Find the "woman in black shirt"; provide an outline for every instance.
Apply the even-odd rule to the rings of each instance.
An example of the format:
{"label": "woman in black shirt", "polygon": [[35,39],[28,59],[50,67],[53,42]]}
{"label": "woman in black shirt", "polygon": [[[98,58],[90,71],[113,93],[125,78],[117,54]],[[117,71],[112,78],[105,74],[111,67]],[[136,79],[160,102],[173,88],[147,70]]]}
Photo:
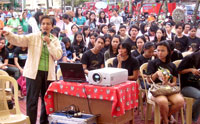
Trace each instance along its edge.
{"label": "woman in black shirt", "polygon": [[[146,63],[151,60],[151,59],[154,54],[155,47],[153,43],[151,42],[146,42],[143,47],[143,49],[144,53],[138,56],[137,59],[139,63],[139,67],[140,66],[145,63]],[[143,89],[145,89],[144,83],[141,76],[139,78],[140,84]],[[147,90],[149,87],[149,86],[147,83],[146,86]],[[143,73],[146,75],[146,72]]]}
{"label": "woman in black shirt", "polygon": [[200,48],[200,38],[196,37],[197,27],[193,26],[191,26],[189,36],[188,38],[189,42],[189,51],[190,51],[194,52],[199,50]]}
{"label": "woman in black shirt", "polygon": [[198,119],[200,114],[200,82],[198,81],[190,81],[189,78],[190,77],[193,75],[197,75],[195,76],[200,77],[200,50],[196,52],[183,58],[183,59],[180,64],[178,68],[178,70],[181,75],[181,92],[183,95],[183,96],[195,98],[195,101],[193,105],[192,112],[192,120],[195,122],[197,122]]}
{"label": "woman in black shirt", "polygon": [[138,79],[139,69],[139,64],[136,58],[131,56],[131,47],[129,43],[123,42],[123,43],[119,45],[118,54],[116,59],[114,59],[113,63],[113,67],[122,68],[127,69],[128,71],[128,80],[136,80]]}
{"label": "woman in black shirt", "polygon": [[146,43],[146,40],[144,36],[140,36],[136,38],[136,47],[137,49],[132,52],[131,55],[134,57],[136,57],[142,54],[143,48],[144,43]]}
{"label": "woman in black shirt", "polygon": [[[151,75],[152,80],[156,83],[162,82],[162,84],[166,84],[171,86],[175,86],[176,85],[177,73],[176,67],[172,62],[171,64],[170,59],[171,53],[169,45],[166,41],[163,41],[157,44],[157,58],[153,60],[148,63],[147,71],[147,75]],[[164,124],[168,124],[169,121],[168,118],[171,117],[171,120],[173,116],[170,116],[180,110],[183,106],[184,104],[184,100],[181,94],[180,93],[176,93],[178,94],[175,94],[167,96],[161,96],[153,97],[152,95],[151,99],[157,103],[160,109],[160,112],[162,116],[164,123]],[[159,68],[163,68],[164,69],[168,72],[168,76],[165,76]],[[171,104],[170,109],[168,104],[169,100]],[[150,81],[149,81],[150,83],[152,82]],[[170,77],[172,78],[169,78]]]}
{"label": "woman in black shirt", "polygon": [[116,57],[118,53],[118,47],[121,42],[120,36],[116,35],[112,38],[111,44],[108,50],[106,51],[105,51],[104,55],[104,59],[105,61],[109,59],[109,58]]}
{"label": "woman in black shirt", "polygon": [[82,34],[81,32],[77,32],[76,34],[75,32],[74,40],[72,44],[74,50],[76,54],[76,61],[80,61],[82,56],[82,55],[85,51],[86,50],[85,45]]}
{"label": "woman in black shirt", "polygon": [[25,47],[17,47],[14,52],[14,62],[18,69],[20,70],[21,74],[23,74],[23,68],[24,68],[27,57],[27,48]]}
{"label": "woman in black shirt", "polygon": [[180,51],[181,52],[185,52],[188,48],[189,42],[188,37],[182,34],[183,30],[183,26],[182,23],[178,23],[175,28],[176,28],[176,35],[175,39],[176,49]]}

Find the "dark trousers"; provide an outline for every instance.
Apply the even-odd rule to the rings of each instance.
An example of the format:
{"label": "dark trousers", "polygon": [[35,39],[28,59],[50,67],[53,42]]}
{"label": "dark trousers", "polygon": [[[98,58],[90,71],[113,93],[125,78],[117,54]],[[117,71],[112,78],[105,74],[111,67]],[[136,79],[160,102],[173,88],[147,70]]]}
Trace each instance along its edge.
{"label": "dark trousers", "polygon": [[194,98],[195,100],[194,105],[193,103],[192,114],[192,119],[195,123],[197,121],[200,115],[200,90],[194,87],[186,86],[188,87],[184,87],[181,92],[183,95],[183,96],[190,97]]}
{"label": "dark trousers", "polygon": [[40,120],[40,124],[48,124],[48,119],[47,117],[45,105],[44,98],[45,93],[48,88],[48,87],[51,82],[52,81],[47,81],[48,72],[46,71],[38,71],[36,78],[36,79],[32,80],[34,79],[26,78],[26,81],[27,94],[26,103],[26,111],[28,116],[29,116],[31,123],[32,124],[36,124],[37,116],[38,99],[41,94],[41,109]]}

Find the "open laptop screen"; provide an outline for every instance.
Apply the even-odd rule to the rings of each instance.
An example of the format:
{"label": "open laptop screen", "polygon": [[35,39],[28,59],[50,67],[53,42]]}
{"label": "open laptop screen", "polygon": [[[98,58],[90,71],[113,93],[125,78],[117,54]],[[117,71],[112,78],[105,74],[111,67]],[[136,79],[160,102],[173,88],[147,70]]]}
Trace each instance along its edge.
{"label": "open laptop screen", "polygon": [[64,81],[71,82],[86,82],[85,74],[81,63],[67,63],[61,62],[60,64],[59,62],[63,78]]}

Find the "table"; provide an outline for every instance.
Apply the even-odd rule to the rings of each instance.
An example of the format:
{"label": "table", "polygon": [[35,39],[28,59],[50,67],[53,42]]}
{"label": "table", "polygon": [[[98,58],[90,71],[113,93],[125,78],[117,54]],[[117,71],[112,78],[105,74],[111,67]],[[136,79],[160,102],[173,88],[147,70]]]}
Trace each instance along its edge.
{"label": "table", "polygon": [[61,110],[67,106],[74,104],[80,108],[81,112],[88,113],[92,112],[92,114],[98,114],[102,115],[98,118],[98,124],[109,124],[114,123],[119,124],[123,124],[127,122],[132,120],[132,123],[134,123],[134,113],[133,109],[138,106],[138,85],[136,82],[130,81],[110,87],[109,87],[90,85],[86,83],[75,83],[69,82],[59,81],[57,82],[53,82],[49,87],[45,95],[45,102],[47,114],[50,114],[56,111],[57,111]]}

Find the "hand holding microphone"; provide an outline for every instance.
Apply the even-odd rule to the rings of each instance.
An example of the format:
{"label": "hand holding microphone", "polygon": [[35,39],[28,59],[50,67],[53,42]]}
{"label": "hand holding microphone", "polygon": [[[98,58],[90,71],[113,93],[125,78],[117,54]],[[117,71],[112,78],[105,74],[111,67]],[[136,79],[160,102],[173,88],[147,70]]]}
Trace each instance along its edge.
{"label": "hand holding microphone", "polygon": [[50,36],[48,36],[46,31],[45,31],[41,34],[43,34],[43,37],[42,38],[45,46],[46,42],[48,45],[51,41],[49,37]]}

